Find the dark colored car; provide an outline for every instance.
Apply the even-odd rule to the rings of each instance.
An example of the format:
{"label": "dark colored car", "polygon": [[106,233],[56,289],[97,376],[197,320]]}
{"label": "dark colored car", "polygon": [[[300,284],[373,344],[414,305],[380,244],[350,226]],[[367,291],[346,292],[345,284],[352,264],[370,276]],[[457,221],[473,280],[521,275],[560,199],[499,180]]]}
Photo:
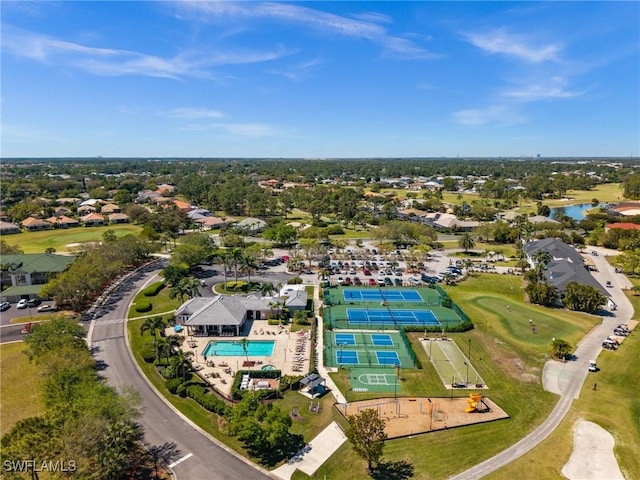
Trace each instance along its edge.
{"label": "dark colored car", "polygon": [[38,298],[32,298],[34,299],[29,299],[27,302],[27,306],[30,307],[36,307],[41,304],[41,300]]}
{"label": "dark colored car", "polygon": [[402,286],[403,283],[401,278],[394,278],[394,284],[397,286]]}
{"label": "dark colored car", "polygon": [[385,285],[393,285],[393,283],[390,277],[385,277],[384,280]]}

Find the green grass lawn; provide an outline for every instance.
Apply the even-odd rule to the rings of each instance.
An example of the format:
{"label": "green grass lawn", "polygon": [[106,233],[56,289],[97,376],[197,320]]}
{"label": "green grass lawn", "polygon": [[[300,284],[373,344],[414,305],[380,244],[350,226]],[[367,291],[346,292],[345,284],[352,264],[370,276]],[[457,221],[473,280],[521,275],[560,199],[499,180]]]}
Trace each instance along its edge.
{"label": "green grass lawn", "polygon": [[[170,288],[165,287],[156,296],[148,297],[143,295],[142,291],[137,294],[129,310],[128,318],[132,318],[144,316],[150,316],[162,314],[166,314],[173,311],[180,306],[182,302],[178,298],[172,299],[170,297]],[[150,302],[153,308],[148,312],[141,313],[135,311],[135,305],[140,302]]]}
{"label": "green grass lawn", "polygon": [[[573,428],[580,419],[596,423],[613,435],[615,442],[614,452],[625,479],[640,478],[640,398],[637,394],[640,389],[640,378],[638,374],[637,361],[640,356],[640,342],[637,330],[623,342],[616,352],[604,350],[598,358],[599,372],[589,374],[578,399],[573,403],[571,411],[550,437],[520,459],[504,467],[488,477],[493,480],[505,480],[516,478],[556,479],[560,477],[560,471],[569,459],[573,446]],[[634,307],[640,307],[640,297],[634,297]],[[593,383],[597,383],[597,390],[593,391]]]}
{"label": "green grass lawn", "polygon": [[120,224],[116,225],[99,227],[81,227],[66,229],[55,229],[46,231],[30,232],[26,232],[19,234],[2,236],[8,245],[20,247],[26,253],[42,253],[48,248],[54,248],[57,253],[69,252],[68,244],[102,241],[102,236],[105,231],[110,230],[114,232],[118,238],[129,234],[138,235],[142,230],[141,226],[130,224]]}
{"label": "green grass lawn", "polygon": [[[537,307],[524,303],[520,277],[484,274],[472,278],[448,290],[452,298],[476,324],[476,329],[465,333],[450,335],[466,355],[471,340],[471,362],[489,387],[486,394],[503,408],[513,418],[484,425],[477,425],[389,441],[385,447],[385,461],[408,461],[419,474],[414,478],[429,479],[446,478],[455,473],[472,466],[510,446],[543,421],[556,403],[558,397],[542,390],[540,379],[541,368],[548,357],[552,337],[563,338],[574,344],[599,321],[596,317]],[[450,391],[445,390],[426,354],[416,342],[421,333],[411,333],[409,337],[423,366],[422,371],[401,369],[403,395],[449,396]],[[346,444],[316,472],[316,478],[345,478],[344,471],[354,480],[367,479],[364,462],[354,454],[350,445]],[[331,375],[343,391],[349,386],[346,370]],[[346,392],[350,401],[372,397],[372,394]],[[528,321],[533,315],[541,332],[535,335],[531,333]],[[309,478],[304,474],[297,471],[293,478],[299,480]],[[464,395],[463,391],[453,395]]]}
{"label": "green grass lawn", "polygon": [[36,365],[28,360],[27,356],[22,353],[26,348],[23,342],[12,343],[0,345],[0,377],[3,385],[0,391],[0,436],[6,434],[19,420],[44,414],[44,407],[42,396],[43,379],[40,375],[40,370]]}

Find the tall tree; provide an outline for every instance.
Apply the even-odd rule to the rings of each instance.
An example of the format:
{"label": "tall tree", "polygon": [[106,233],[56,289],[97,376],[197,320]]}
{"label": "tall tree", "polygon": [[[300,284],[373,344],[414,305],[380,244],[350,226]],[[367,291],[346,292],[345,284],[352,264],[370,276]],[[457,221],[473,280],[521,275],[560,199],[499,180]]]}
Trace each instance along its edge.
{"label": "tall tree", "polygon": [[385,442],[387,435],[385,431],[386,423],[378,414],[376,410],[372,409],[364,409],[357,415],[350,415],[347,420],[349,425],[346,430],[346,435],[352,446],[356,454],[365,460],[367,463],[368,472],[372,470],[373,466],[377,465],[382,457]]}
{"label": "tall tree", "polygon": [[464,232],[461,237],[459,241],[459,245],[461,249],[462,247],[464,251],[467,254],[469,250],[474,248],[475,246],[475,241],[472,234],[469,232]]}

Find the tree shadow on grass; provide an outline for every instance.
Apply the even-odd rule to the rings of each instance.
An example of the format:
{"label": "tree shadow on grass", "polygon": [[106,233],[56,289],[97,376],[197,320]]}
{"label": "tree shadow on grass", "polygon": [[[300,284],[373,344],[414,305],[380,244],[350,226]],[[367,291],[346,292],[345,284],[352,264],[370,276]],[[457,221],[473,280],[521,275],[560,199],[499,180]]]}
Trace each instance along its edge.
{"label": "tree shadow on grass", "polygon": [[370,475],[375,480],[405,480],[414,477],[414,469],[413,465],[405,461],[399,461],[397,462],[382,462],[373,468]]}

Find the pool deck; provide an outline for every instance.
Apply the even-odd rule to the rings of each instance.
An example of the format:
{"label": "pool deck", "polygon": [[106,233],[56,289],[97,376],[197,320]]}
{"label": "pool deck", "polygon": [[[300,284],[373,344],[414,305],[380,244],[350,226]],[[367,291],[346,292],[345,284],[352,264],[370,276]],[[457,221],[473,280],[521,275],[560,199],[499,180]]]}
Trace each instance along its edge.
{"label": "pool deck", "polygon": [[[186,329],[178,333],[174,331],[172,327],[166,328],[166,335],[177,335],[185,338],[181,348],[186,352],[193,352],[192,363],[198,374],[217,390],[223,394],[229,396],[234,379],[238,370],[249,371],[261,371],[265,365],[273,365],[276,369],[281,370],[282,375],[303,376],[309,372],[312,349],[309,330],[302,330],[292,333],[289,326],[274,326],[258,320],[253,323],[252,330],[247,337],[192,336],[187,334]],[[251,340],[270,340],[276,342],[271,356],[215,356],[204,359],[203,354],[210,341],[239,341],[244,338]],[[245,366],[247,361],[254,364]]]}

